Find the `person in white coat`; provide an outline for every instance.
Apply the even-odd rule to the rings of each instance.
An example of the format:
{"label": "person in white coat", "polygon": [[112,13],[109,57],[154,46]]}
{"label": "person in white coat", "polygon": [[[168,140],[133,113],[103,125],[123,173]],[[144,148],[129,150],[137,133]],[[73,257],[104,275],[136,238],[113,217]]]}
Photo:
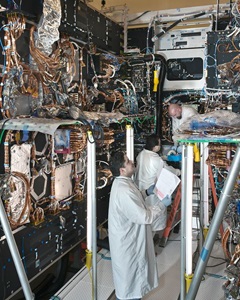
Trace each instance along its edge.
{"label": "person in white coat", "polygon": [[172,116],[172,133],[175,134],[180,125],[184,123],[186,120],[194,115],[198,114],[197,110],[190,106],[185,105],[181,105],[173,103],[169,105],[168,109],[168,113],[171,118]]}
{"label": "person in white coat", "polygon": [[[163,168],[164,168],[170,171],[174,174],[178,176],[181,174],[181,171],[170,166],[162,159],[158,153],[161,148],[161,144],[159,136],[154,133],[146,138],[145,148],[139,153],[136,159],[137,165],[135,175],[135,181],[140,190],[156,183],[157,179],[161,172]],[[167,214],[165,206],[171,205],[171,198],[167,196],[165,200],[164,198],[161,203],[163,211],[162,218],[162,224],[159,223],[159,227],[157,229],[155,226],[154,230],[161,230],[165,228],[166,224],[166,220]],[[160,200],[156,194],[152,194],[146,198],[146,203],[149,205],[153,205]]]}
{"label": "person in white coat", "polygon": [[149,187],[146,191],[140,191],[132,179],[135,169],[134,163],[130,161],[124,152],[116,152],[112,157],[110,163],[111,170],[115,178],[112,185],[110,196],[108,219],[109,242],[110,248],[113,276],[115,291],[117,299],[121,299],[136,300],[140,299],[150,291],[158,286],[158,280],[157,267],[153,241],[151,224],[158,219],[161,213],[161,209],[157,202],[155,206],[147,206],[145,202],[146,196],[153,193],[154,185]]}

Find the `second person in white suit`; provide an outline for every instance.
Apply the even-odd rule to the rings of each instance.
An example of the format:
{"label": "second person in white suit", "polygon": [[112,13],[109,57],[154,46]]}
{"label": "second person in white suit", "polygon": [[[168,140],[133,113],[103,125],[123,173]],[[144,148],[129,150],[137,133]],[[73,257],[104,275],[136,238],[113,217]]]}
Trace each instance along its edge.
{"label": "second person in white suit", "polygon": [[[157,179],[161,172],[164,167],[173,173],[178,176],[181,174],[180,170],[168,165],[160,156],[158,153],[160,150],[161,146],[160,142],[160,138],[156,134],[152,134],[146,138],[145,148],[138,155],[136,161],[137,165],[135,175],[135,181],[139,189],[141,190],[145,189],[151,185],[156,184]],[[153,228],[154,231],[164,229],[166,225],[167,211],[165,207],[172,203],[169,197],[167,199],[163,199],[161,204],[162,212],[162,223],[158,223],[158,227]],[[145,201],[147,205],[155,205],[155,203],[159,201],[157,194],[152,194],[147,197]]]}

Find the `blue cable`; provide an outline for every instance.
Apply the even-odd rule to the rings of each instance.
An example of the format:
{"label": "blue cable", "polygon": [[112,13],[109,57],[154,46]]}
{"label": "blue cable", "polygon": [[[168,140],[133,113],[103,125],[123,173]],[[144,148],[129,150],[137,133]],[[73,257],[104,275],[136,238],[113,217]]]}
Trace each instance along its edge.
{"label": "blue cable", "polygon": [[105,260],[111,260],[111,257],[105,256],[104,254],[100,253],[97,254],[100,255],[101,258]]}

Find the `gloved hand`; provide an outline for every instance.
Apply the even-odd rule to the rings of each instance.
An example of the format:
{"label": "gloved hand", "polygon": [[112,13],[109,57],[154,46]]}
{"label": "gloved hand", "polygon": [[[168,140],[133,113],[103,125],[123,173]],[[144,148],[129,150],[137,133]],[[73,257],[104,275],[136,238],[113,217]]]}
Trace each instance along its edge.
{"label": "gloved hand", "polygon": [[181,170],[180,169],[176,169],[175,174],[177,175],[175,176],[180,176],[181,174]]}
{"label": "gloved hand", "polygon": [[174,143],[174,147],[177,148],[178,144],[178,140],[176,136],[175,137],[175,133],[172,137],[173,143]]}
{"label": "gloved hand", "polygon": [[156,184],[154,184],[150,186],[146,191],[147,196],[154,194],[153,189],[154,191],[155,185]]}
{"label": "gloved hand", "polygon": [[171,197],[172,196],[167,195],[166,197],[162,199],[162,203],[167,207],[167,206],[171,205],[172,202]]}

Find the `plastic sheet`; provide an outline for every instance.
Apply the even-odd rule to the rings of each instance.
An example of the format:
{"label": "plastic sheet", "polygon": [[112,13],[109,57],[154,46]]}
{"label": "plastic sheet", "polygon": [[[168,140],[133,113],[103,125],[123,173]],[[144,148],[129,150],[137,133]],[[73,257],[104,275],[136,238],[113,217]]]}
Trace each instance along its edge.
{"label": "plastic sheet", "polygon": [[183,124],[179,127],[178,132],[182,133],[191,131],[192,132],[202,132],[206,131],[209,133],[219,134],[223,134],[227,131],[228,133],[233,132],[240,132],[240,115],[236,113],[226,110],[216,110],[218,111],[213,111],[205,114],[201,114],[195,115],[186,120]]}
{"label": "plastic sheet", "polygon": [[60,0],[44,0],[43,7],[43,13],[39,22],[36,37],[36,47],[38,48],[44,53],[49,56],[52,52],[52,46],[55,41],[59,40],[59,32],[58,28],[59,28],[61,20],[61,4]]}

